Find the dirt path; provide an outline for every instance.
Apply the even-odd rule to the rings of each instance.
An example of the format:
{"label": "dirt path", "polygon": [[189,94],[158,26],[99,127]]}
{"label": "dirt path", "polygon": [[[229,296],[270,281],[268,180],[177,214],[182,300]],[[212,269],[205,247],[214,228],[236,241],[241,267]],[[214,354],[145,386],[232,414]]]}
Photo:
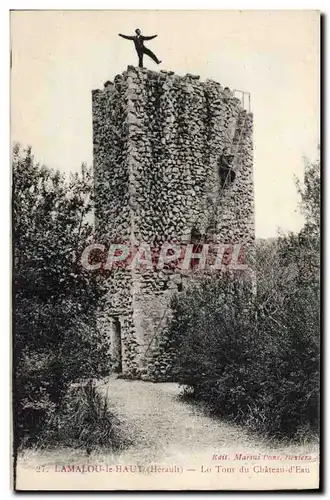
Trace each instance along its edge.
{"label": "dirt path", "polygon": [[[242,427],[211,418],[196,405],[181,400],[179,386],[174,383],[156,383],[109,378],[99,383],[99,390],[108,397],[111,407],[120,420],[124,431],[132,440],[132,444],[120,452],[109,451],[102,454],[87,456],[83,453],[66,449],[46,450],[26,453],[21,457],[18,470],[19,484],[33,484],[41,489],[202,489],[241,489],[316,488],[318,472],[318,455],[316,445],[280,447],[251,435]],[[63,468],[77,464],[90,464],[92,468],[99,464],[103,474],[58,473]],[[307,466],[301,462],[286,456],[308,454],[312,457],[307,470],[290,474],[290,466]],[[36,473],[41,464],[45,469],[45,474]],[[264,467],[274,467],[270,474]],[[237,458],[241,453],[244,458]]]}
{"label": "dirt path", "polygon": [[270,454],[273,450],[291,454],[302,452],[302,446],[281,447],[252,435],[244,427],[228,423],[208,416],[204,410],[195,404],[186,402],[180,398],[180,389],[177,383],[157,383],[110,378],[107,382],[103,383],[100,387],[104,394],[108,394],[109,401],[134,443],[125,453],[129,455],[130,459],[135,458],[145,461],[161,460],[167,462],[179,457],[184,460],[206,457],[211,460],[215,454],[227,453],[232,456],[237,453],[265,453]]}
{"label": "dirt path", "polygon": [[229,447],[238,447],[242,450],[255,444],[243,429],[208,417],[201,409],[180,399],[180,390],[178,385],[174,383],[157,383],[116,379],[111,379],[100,387],[103,392],[108,394],[109,402],[134,442],[129,451],[130,458],[137,457],[144,460],[168,460],[179,455],[183,457],[208,453],[209,456]]}

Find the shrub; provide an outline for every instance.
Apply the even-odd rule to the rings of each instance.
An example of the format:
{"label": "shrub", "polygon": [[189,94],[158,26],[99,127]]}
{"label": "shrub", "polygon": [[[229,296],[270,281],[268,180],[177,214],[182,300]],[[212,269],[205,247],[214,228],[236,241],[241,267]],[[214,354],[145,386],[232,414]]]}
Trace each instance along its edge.
{"label": "shrub", "polygon": [[256,431],[279,437],[294,437],[303,428],[316,431],[318,419],[318,372],[319,360],[317,331],[318,323],[316,301],[306,289],[285,298],[283,310],[282,297],[277,314],[265,313],[263,305],[266,297],[251,297],[249,283],[239,280],[230,283],[228,277],[212,282],[206,282],[198,291],[195,287],[173,303],[174,315],[170,328],[171,338],[176,341],[176,355],[173,369],[176,380],[188,388],[189,395],[203,401],[213,413],[239,423],[244,423]]}

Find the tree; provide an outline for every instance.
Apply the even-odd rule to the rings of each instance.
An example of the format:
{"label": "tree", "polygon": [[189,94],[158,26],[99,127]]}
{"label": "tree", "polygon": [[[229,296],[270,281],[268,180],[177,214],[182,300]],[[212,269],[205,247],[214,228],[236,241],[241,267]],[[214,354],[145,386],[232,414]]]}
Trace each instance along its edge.
{"label": "tree", "polygon": [[320,233],[320,221],[321,183],[320,158],[320,147],[318,150],[318,156],[316,160],[312,162],[305,158],[304,180],[302,185],[297,179],[296,182],[301,199],[300,207],[306,219],[303,231],[318,237]]}
{"label": "tree", "polygon": [[13,219],[12,233],[13,241],[13,351],[14,373],[14,417],[17,445],[22,439],[35,440],[58,407],[70,383],[84,376],[92,377],[107,370],[107,342],[97,329],[96,312],[105,291],[101,277],[95,272],[85,270],[77,259],[93,236],[93,227],[90,221],[93,207],[93,182],[91,170],[83,165],[80,172],[67,178],[58,172],[36,163],[30,148],[22,152],[17,144],[13,150],[12,166],[13,172],[13,192],[12,197]]}

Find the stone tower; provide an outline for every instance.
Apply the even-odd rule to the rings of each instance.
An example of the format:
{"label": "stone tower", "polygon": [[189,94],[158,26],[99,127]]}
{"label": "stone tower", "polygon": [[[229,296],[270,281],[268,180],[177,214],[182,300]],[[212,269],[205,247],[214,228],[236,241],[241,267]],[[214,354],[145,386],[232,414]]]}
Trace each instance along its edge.
{"label": "stone tower", "polygon": [[[206,237],[212,233],[212,239],[221,243],[253,245],[254,235],[253,145],[252,141],[253,119],[230,90],[211,80],[201,81],[194,75],[179,76],[171,72],[154,72],[129,66],[123,74],[115,77],[113,82],[106,82],[104,89],[92,91],[95,193],[96,203],[95,213],[97,233],[106,236],[109,242],[128,242],[135,246],[145,241],[154,248],[167,241],[190,242],[193,233]],[[169,302],[172,294],[185,288],[189,278],[179,271],[169,272],[147,269],[142,272],[125,266],[112,271],[108,279],[108,305],[100,315],[100,320],[109,333],[114,364],[118,371],[133,377],[148,377],[149,372],[155,373],[166,378],[166,360],[157,358],[157,344],[154,340],[170,313]],[[224,147],[229,147],[234,158],[235,179],[229,184],[220,180],[218,161]]]}

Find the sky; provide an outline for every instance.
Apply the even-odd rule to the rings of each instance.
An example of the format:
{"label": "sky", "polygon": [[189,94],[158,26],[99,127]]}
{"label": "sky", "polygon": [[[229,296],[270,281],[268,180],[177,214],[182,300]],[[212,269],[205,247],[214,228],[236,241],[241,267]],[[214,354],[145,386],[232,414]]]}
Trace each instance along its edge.
{"label": "sky", "polygon": [[157,38],[145,44],[164,62],[159,66],[145,56],[145,66],[154,70],[164,69],[182,75],[189,73],[200,75],[201,81],[209,78],[231,88],[250,92],[252,109],[254,116],[254,171],[256,226],[256,236],[261,238],[274,237],[278,231],[298,231],[304,222],[298,208],[299,198],[293,177],[303,178],[303,157],[316,158],[320,134],[319,81],[319,13],[315,11],[138,11],[11,11],[11,36],[12,58],[11,83],[11,141],[32,146],[36,161],[66,172],[79,170],[82,161],[92,166],[92,116],[91,89],[103,88],[104,82],[123,72],[129,64],[138,65],[133,42],[119,38],[117,33],[132,34],[137,26],[146,35],[158,34]]}

